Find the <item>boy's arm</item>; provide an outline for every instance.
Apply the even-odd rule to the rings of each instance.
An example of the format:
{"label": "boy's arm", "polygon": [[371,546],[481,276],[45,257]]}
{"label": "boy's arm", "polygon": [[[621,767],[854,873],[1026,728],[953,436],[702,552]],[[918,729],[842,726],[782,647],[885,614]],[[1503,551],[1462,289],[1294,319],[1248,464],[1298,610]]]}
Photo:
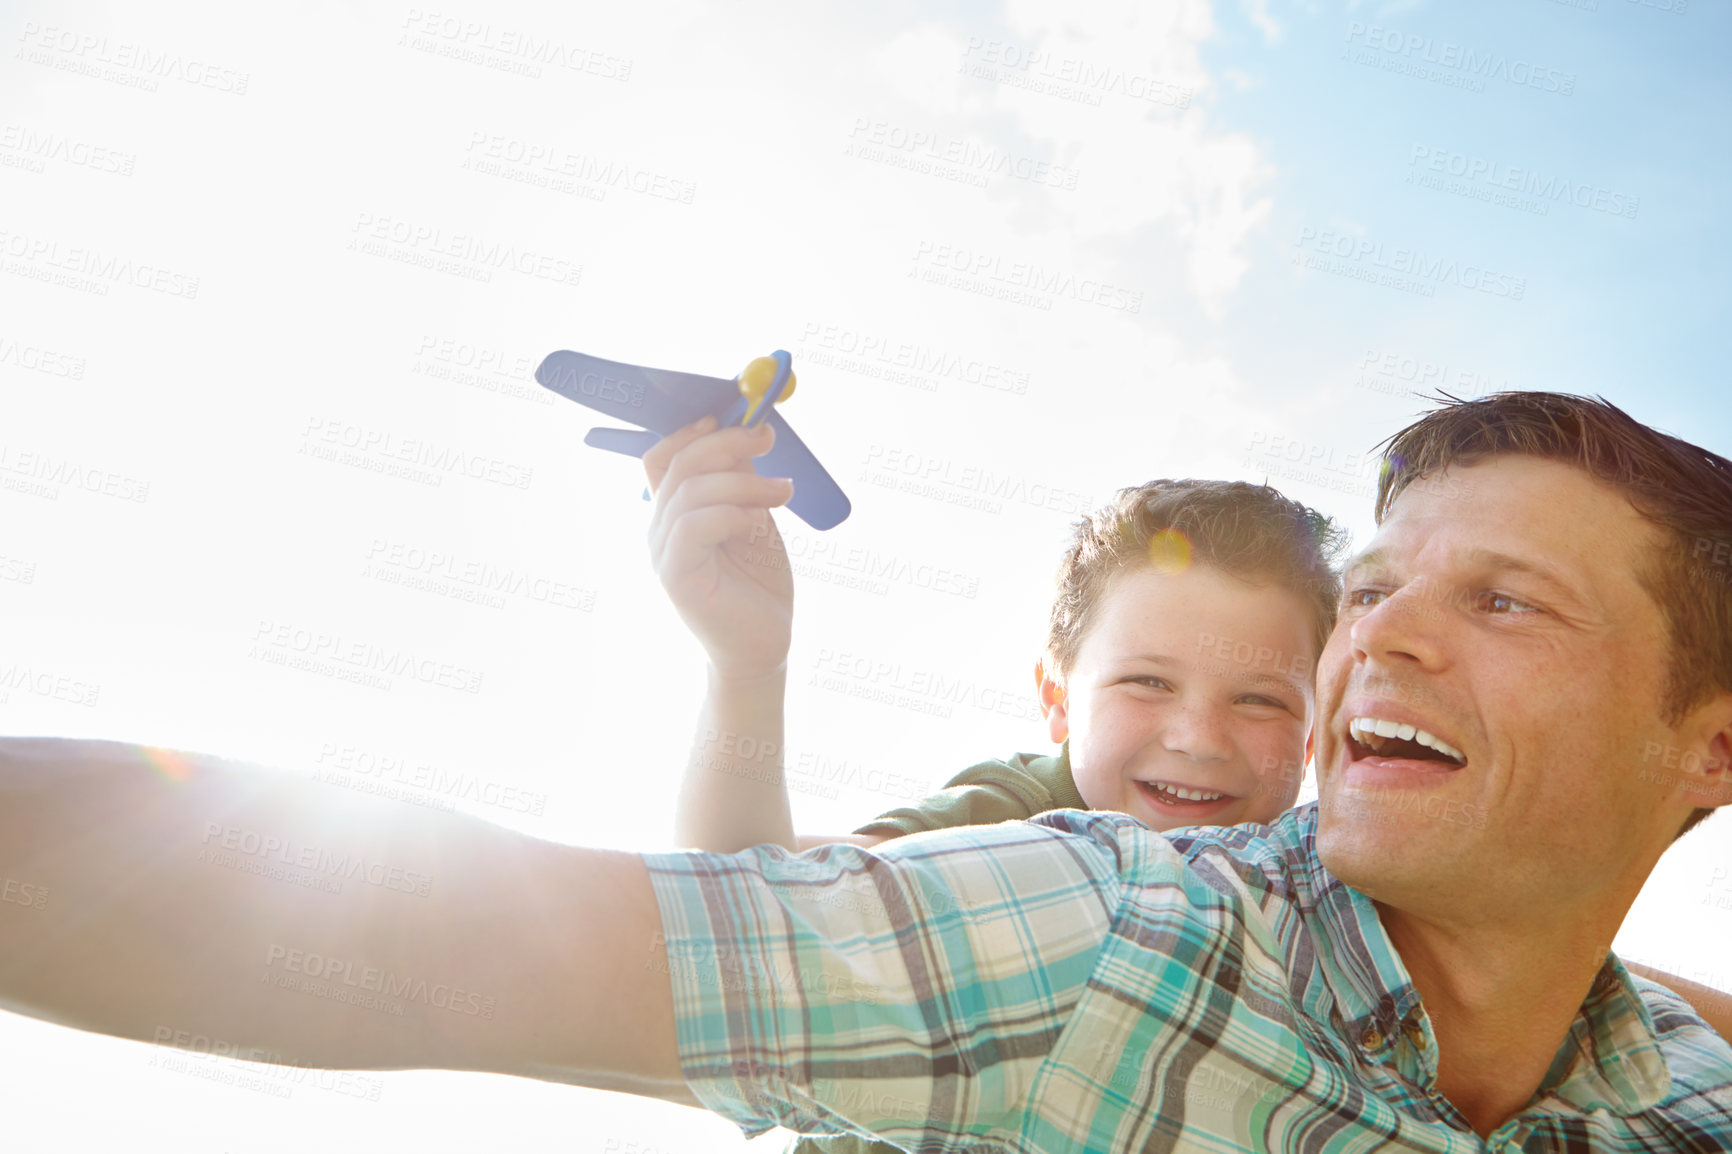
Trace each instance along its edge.
{"label": "boy's arm", "polygon": [[679,844],[716,852],[732,852],[759,844],[796,845],[782,765],[784,695],[792,613],[793,582],[785,551],[769,510],[792,494],[788,481],[756,476],[751,461],[774,444],[772,427],[716,429],[711,417],[664,438],[643,456],[645,473],[657,500],[649,533],[651,562],[678,613],[709,654],[708,687],[676,804],[675,835]]}
{"label": "boy's arm", "polygon": [[[786,662],[790,641],[793,591],[790,565],[769,509],[786,501],[792,489],[784,482],[755,475],[750,460],[770,449],[774,435],[771,427],[718,429],[710,417],[663,438],[642,457],[647,480],[657,499],[649,533],[651,563],[679,614],[709,655],[708,686],[676,803],[675,834],[678,844],[726,854],[765,843],[800,850],[836,843],[870,847],[888,839],[888,832],[821,835],[794,834],[783,763]],[[965,818],[930,823],[927,828],[969,823]]]}
{"label": "boy's arm", "polygon": [[678,794],[675,817],[676,844],[718,853],[731,853],[763,843],[798,849],[782,766],[784,667],[756,679],[736,681],[721,676],[712,665],[708,674],[708,692],[700,710],[698,724]]}
{"label": "boy's arm", "polygon": [[0,876],[9,900],[0,903],[0,1007],[81,1029],[167,1044],[200,1035],[221,1052],[328,1068],[485,1070],[695,1102],[681,1079],[658,910],[643,861],[634,855],[556,845],[460,815],[393,804],[210,758],[105,742],[0,738]]}
{"label": "boy's arm", "polygon": [[1690,1003],[1692,1009],[1725,1040],[1732,1041],[1732,993],[1683,979],[1674,975],[1625,960],[1626,968],[1642,977],[1666,987]]}

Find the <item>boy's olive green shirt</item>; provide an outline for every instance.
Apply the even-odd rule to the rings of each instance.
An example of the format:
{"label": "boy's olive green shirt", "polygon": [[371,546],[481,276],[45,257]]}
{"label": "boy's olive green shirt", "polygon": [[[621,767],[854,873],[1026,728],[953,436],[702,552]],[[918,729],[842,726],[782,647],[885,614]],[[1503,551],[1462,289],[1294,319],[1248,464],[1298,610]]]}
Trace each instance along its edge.
{"label": "boy's olive green shirt", "polygon": [[[1058,809],[1088,809],[1071,776],[1067,744],[1057,756],[1016,753],[1007,761],[986,761],[970,767],[952,778],[943,789],[914,806],[891,810],[853,832],[864,835],[896,837],[932,830],[1024,820],[1043,812]],[[798,1138],[790,1146],[787,1154],[900,1154],[901,1148],[888,1143],[847,1135],[827,1138]]]}
{"label": "boy's olive green shirt", "polygon": [[990,761],[977,764],[954,776],[943,789],[914,806],[891,810],[856,830],[857,834],[893,837],[934,830],[1024,820],[1054,809],[1088,809],[1072,778],[1067,747],[1057,755],[1016,754],[1008,761]]}

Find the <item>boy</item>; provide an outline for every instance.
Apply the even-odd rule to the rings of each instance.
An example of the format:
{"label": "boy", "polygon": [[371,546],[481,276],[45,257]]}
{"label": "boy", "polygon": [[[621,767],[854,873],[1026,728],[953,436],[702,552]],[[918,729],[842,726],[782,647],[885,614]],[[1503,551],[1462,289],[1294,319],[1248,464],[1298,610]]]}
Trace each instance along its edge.
{"label": "boy", "polygon": [[[750,462],[729,445],[762,452],[767,436],[727,431],[705,440],[695,426],[663,441],[644,460],[653,487],[666,494],[651,532],[652,558],[670,595],[711,656],[710,695],[681,794],[675,826],[681,843],[721,853],[770,842],[797,849],[839,840],[866,846],[920,830],[1025,819],[1048,809],[1086,808],[1125,811],[1155,829],[1271,821],[1294,803],[1307,754],[1315,660],[1334,623],[1340,584],[1331,564],[1342,536],[1330,520],[1264,486],[1218,481],[1158,481],[1130,490],[1079,525],[1061,566],[1046,655],[1035,667],[1042,712],[1059,755],[976,764],[919,807],[892,811],[848,836],[796,836],[780,780],[782,675],[791,615],[791,581],[768,510],[702,503],[784,492],[775,482],[744,472]],[[713,547],[722,524],[745,528]]]}

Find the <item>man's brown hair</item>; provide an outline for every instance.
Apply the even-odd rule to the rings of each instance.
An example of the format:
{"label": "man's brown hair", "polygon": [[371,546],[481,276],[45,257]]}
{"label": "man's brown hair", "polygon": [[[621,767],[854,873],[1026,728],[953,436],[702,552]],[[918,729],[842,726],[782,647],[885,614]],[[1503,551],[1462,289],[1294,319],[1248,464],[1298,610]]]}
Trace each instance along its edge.
{"label": "man's brown hair", "polygon": [[[1603,399],[1544,392],[1504,392],[1466,401],[1444,394],[1437,398],[1443,405],[1387,440],[1375,511],[1380,525],[1396,497],[1413,481],[1453,465],[1468,465],[1498,453],[1530,456],[1571,464],[1620,492],[1640,514],[1658,528],[1663,543],[1637,571],[1638,581],[1660,609],[1667,630],[1670,660],[1660,711],[1672,725],[1716,692],[1732,689],[1732,460],[1640,423]],[[1704,807],[1693,812],[1680,832],[1691,829],[1713,811]]]}
{"label": "man's brown hair", "polygon": [[1120,491],[1113,502],[1078,521],[1060,565],[1047,646],[1055,672],[1070,670],[1112,575],[1130,568],[1152,567],[1172,570],[1203,563],[1248,583],[1277,586],[1295,592],[1311,610],[1314,661],[1332,630],[1339,605],[1341,578],[1334,565],[1345,536],[1330,518],[1286,497],[1271,487],[1243,482],[1162,479]]}

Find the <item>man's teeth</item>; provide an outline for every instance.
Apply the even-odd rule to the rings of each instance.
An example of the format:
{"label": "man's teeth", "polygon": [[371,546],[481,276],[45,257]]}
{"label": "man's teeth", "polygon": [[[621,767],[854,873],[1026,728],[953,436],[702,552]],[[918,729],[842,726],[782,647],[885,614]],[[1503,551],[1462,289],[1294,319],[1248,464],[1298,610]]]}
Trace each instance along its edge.
{"label": "man's teeth", "polygon": [[1460,751],[1429,732],[1411,725],[1390,720],[1367,717],[1355,717],[1350,722],[1350,732],[1354,739],[1366,745],[1374,751],[1380,751],[1388,738],[1413,741],[1434,749],[1460,764],[1465,764],[1465,757]]}
{"label": "man's teeth", "polygon": [[1221,800],[1226,794],[1191,789],[1160,782],[1148,782],[1144,783],[1160,794],[1169,795],[1180,800],[1201,802]]}

